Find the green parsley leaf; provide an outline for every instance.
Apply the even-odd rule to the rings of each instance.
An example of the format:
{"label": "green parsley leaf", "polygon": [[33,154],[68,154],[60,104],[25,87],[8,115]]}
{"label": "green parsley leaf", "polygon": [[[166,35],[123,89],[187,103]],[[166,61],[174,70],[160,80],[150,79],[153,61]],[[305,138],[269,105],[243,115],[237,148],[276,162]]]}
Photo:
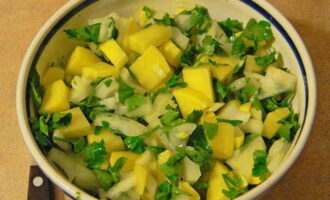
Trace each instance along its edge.
{"label": "green parsley leaf", "polygon": [[127,161],[127,158],[123,157],[120,157],[115,163],[113,167],[112,166],[111,171],[115,172],[119,172],[123,167]]}
{"label": "green parsley leaf", "polygon": [[145,144],[142,138],[138,136],[129,136],[131,137],[127,137],[124,139],[124,143],[128,148],[129,150],[135,153],[139,153],[140,154],[144,152],[145,148]]}
{"label": "green parsley leaf", "polygon": [[211,140],[216,136],[218,128],[218,124],[216,123],[204,123],[203,128],[206,135],[209,140]]}
{"label": "green parsley leaf", "polygon": [[168,182],[166,181],[162,183],[158,186],[158,190],[157,193],[155,197],[156,200],[166,200],[171,199],[172,187],[172,185]]}
{"label": "green parsley leaf", "polygon": [[77,104],[81,110],[88,119],[89,121],[93,121],[94,120],[97,113],[102,112],[104,111],[102,110],[104,106],[99,103],[99,99],[97,97],[93,96],[88,96],[88,97],[84,99],[84,100]]}
{"label": "green parsley leaf", "polygon": [[106,170],[100,169],[93,169],[93,171],[97,178],[101,184],[103,189],[106,191],[110,189],[114,184],[114,182],[113,178],[110,173]]}
{"label": "green parsley leaf", "polygon": [[267,154],[265,151],[261,150],[256,150],[255,152],[254,150],[253,156],[254,162],[254,166],[252,170],[252,175],[256,177],[258,177],[262,180],[264,180],[269,175],[269,171],[268,171],[266,162]]}
{"label": "green parsley leaf", "polygon": [[104,162],[105,156],[108,154],[105,149],[105,144],[103,140],[100,142],[94,142],[89,145],[85,147],[84,151],[85,155],[84,160],[87,164],[87,167],[92,169],[99,168],[99,165]]}
{"label": "green parsley leaf", "polygon": [[209,184],[202,182],[198,181],[193,184],[193,188],[195,188],[197,190],[204,190],[208,188],[209,186]]}
{"label": "green parsley leaf", "polygon": [[136,95],[138,94],[134,95],[133,95],[127,98],[126,101],[128,109],[129,112],[134,110],[136,109],[147,102],[147,98],[146,97],[142,95]]}
{"label": "green parsley leaf", "polygon": [[170,126],[172,125],[174,121],[178,119],[180,116],[180,112],[176,110],[171,110],[169,111],[160,118],[161,121],[163,125]]}
{"label": "green parsley leaf", "polygon": [[206,139],[203,128],[201,125],[198,125],[191,135],[190,136],[187,144],[194,147],[196,149],[203,149],[210,153],[211,153],[211,150]]}
{"label": "green parsley leaf", "polygon": [[94,134],[97,135],[101,133],[103,127],[101,126],[95,126],[94,129]]}
{"label": "green parsley leaf", "polygon": [[51,129],[54,129],[61,126],[67,126],[71,123],[72,115],[71,113],[53,113],[52,116],[51,125],[49,125],[53,128]]}
{"label": "green parsley leaf", "polygon": [[189,11],[185,11],[180,14],[190,15],[189,21],[188,24],[187,29],[182,31],[189,32],[192,34],[197,31],[200,32],[206,32],[206,31],[211,25],[211,20],[209,16],[207,8],[199,6],[196,6],[196,7]]}
{"label": "green parsley leaf", "polygon": [[179,61],[181,66],[186,67],[190,67],[194,65],[194,64],[197,60],[197,56],[200,52],[196,47],[195,45],[192,45],[190,46],[184,50],[180,57],[180,59]]}
{"label": "green parsley leaf", "polygon": [[154,11],[150,8],[146,6],[143,7],[143,11],[144,11],[147,18],[148,19],[150,19],[154,16],[155,12],[156,11]]}
{"label": "green parsley leaf", "polygon": [[102,128],[106,129],[110,127],[110,126],[109,122],[105,121],[101,121],[102,125]]}
{"label": "green parsley leaf", "polygon": [[210,36],[205,36],[205,37],[202,42],[202,46],[203,52],[205,55],[211,56],[213,55],[217,52],[221,51],[220,48],[220,43],[216,40]]}
{"label": "green parsley leaf", "polygon": [[277,136],[278,135],[283,138],[288,142],[292,142],[295,133],[296,133],[300,126],[298,122],[298,115],[293,112],[291,112],[286,118],[279,121],[282,125],[278,128],[277,132]]}
{"label": "green parsley leaf", "polygon": [[276,97],[271,97],[261,100],[261,103],[267,112],[271,112],[274,111],[279,108],[288,107],[290,106],[290,104],[288,99],[283,99],[282,101],[278,101],[274,98]]}
{"label": "green parsley leaf", "polygon": [[243,30],[242,22],[241,24],[238,20],[227,18],[227,20],[220,22],[218,22],[218,24],[225,32],[228,37],[232,36],[234,34]]}
{"label": "green parsley leaf", "polygon": [[165,84],[166,87],[169,88],[180,87],[182,88],[187,87],[187,83],[183,82],[180,81],[181,77],[182,77],[182,73],[178,73],[180,74],[174,74]]}
{"label": "green parsley leaf", "polygon": [[106,87],[109,87],[111,85],[112,81],[112,79],[109,79],[104,82],[104,83]]}
{"label": "green parsley leaf", "polygon": [[31,98],[36,111],[40,112],[40,108],[42,101],[43,91],[44,89],[40,82],[40,78],[36,68],[32,68],[29,77],[28,92],[30,98]]}
{"label": "green parsley leaf", "polygon": [[163,17],[162,19],[154,19],[155,22],[159,24],[161,24],[165,26],[170,26],[174,24],[173,20],[167,12]]}
{"label": "green parsley leaf", "polygon": [[85,42],[94,42],[95,44],[99,44],[98,38],[99,38],[100,27],[100,23],[96,23],[98,24],[88,25],[83,27],[71,29],[65,30],[64,31],[70,39],[71,38],[76,39]]}
{"label": "green parsley leaf", "polygon": [[71,139],[66,138],[62,138],[54,136],[53,139],[59,141],[68,143],[72,145],[72,148],[74,153],[78,153],[82,151],[85,147],[86,146],[86,142],[84,137],[76,138],[69,138]]}
{"label": "green parsley leaf", "polygon": [[199,121],[203,114],[203,111],[199,110],[193,110],[187,117],[186,121],[189,123],[189,122],[192,123],[197,123]]}
{"label": "green parsley leaf", "polygon": [[237,126],[243,123],[243,121],[239,120],[235,120],[221,119],[220,118],[216,120],[219,122],[223,122],[228,123],[234,126]]}
{"label": "green parsley leaf", "polygon": [[215,90],[217,98],[220,102],[224,102],[225,99],[230,93],[231,92],[230,89],[220,82],[219,80],[215,79],[216,83],[215,84]]}
{"label": "green parsley leaf", "polygon": [[261,57],[257,57],[255,58],[256,64],[257,64],[263,67],[264,70],[271,64],[276,62],[275,56],[276,54],[276,52],[274,51],[269,54],[269,55]]}
{"label": "green parsley leaf", "polygon": [[265,21],[260,21],[258,22],[253,18],[249,20],[242,34],[245,37],[251,40],[256,42],[266,40],[273,38],[273,34],[271,29],[271,25],[269,22]]}
{"label": "green parsley leaf", "polygon": [[224,195],[231,199],[233,199],[237,197],[246,192],[247,192],[247,188],[246,187],[242,187],[243,183],[243,181],[239,178],[230,176],[227,172],[227,174],[222,174],[222,177],[226,184],[228,188],[228,190],[223,189],[222,191]]}
{"label": "green parsley leaf", "polygon": [[243,36],[241,35],[238,37],[236,37],[232,36],[233,43],[232,48],[232,54],[236,57],[240,58],[248,54],[252,54],[256,51],[256,47],[254,46],[248,46],[243,39]]}
{"label": "green parsley leaf", "polygon": [[134,89],[124,82],[118,79],[117,80],[117,81],[119,85],[118,91],[118,95],[120,103],[124,104],[127,98],[132,97],[130,96],[134,95]]}
{"label": "green parsley leaf", "polygon": [[242,105],[243,104],[249,102],[250,98],[254,96],[257,96],[259,92],[259,88],[258,88],[253,85],[250,84],[246,85],[242,90],[241,88],[240,92],[238,96],[238,99]]}

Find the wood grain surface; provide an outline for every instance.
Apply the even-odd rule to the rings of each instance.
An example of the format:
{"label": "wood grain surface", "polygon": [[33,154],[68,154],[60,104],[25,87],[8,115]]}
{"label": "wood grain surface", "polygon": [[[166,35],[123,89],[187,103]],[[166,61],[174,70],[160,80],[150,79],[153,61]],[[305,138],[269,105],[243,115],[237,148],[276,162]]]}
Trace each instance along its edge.
{"label": "wood grain surface", "polygon": [[[285,15],[298,31],[308,48],[313,61],[317,79],[318,89],[318,103],[313,130],[310,138],[303,152],[297,161],[287,174],[262,200],[330,200],[330,157],[329,153],[330,129],[329,131],[330,119],[329,111],[330,107],[330,89],[329,85],[330,77],[329,59],[330,45],[330,0],[268,0],[272,4]],[[68,0],[0,0],[0,120],[0,200],[20,200],[27,199],[29,169],[32,159],[24,143],[19,131],[15,107],[15,92],[18,73],[24,55],[34,36],[46,20]],[[61,200],[65,198],[61,192],[57,192],[56,200]]]}

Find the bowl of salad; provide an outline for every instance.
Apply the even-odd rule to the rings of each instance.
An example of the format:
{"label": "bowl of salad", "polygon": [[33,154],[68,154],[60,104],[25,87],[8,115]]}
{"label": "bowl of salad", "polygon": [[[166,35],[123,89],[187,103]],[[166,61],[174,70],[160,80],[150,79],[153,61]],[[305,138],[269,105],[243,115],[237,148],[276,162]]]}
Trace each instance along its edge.
{"label": "bowl of salad", "polygon": [[103,0],[97,1],[73,0],[64,5],[42,28],[33,41],[24,59],[19,76],[17,90],[17,113],[22,134],[32,155],[46,175],[58,186],[70,196],[77,199],[146,200],[217,200],[238,199],[243,200],[259,198],[271,188],[290,168],[302,150],[308,138],[313,120],[316,102],[315,77],[310,57],[298,34],[286,19],[266,1],[228,1],[222,0],[184,1],[178,0],[160,1]]}

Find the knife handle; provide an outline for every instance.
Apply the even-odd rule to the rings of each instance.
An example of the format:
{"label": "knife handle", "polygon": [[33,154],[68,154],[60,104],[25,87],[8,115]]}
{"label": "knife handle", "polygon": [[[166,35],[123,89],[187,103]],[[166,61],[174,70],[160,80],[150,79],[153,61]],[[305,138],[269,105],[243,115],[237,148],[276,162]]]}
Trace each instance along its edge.
{"label": "knife handle", "polygon": [[28,187],[28,196],[27,200],[54,200],[54,186],[53,184],[46,176],[38,166],[30,166],[29,184]]}

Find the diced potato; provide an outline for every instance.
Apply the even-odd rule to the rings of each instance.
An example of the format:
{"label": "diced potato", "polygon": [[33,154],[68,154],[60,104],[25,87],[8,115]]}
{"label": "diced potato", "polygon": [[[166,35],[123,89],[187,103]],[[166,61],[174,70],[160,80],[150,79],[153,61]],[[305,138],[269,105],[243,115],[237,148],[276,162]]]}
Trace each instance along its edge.
{"label": "diced potato", "polygon": [[244,142],[245,135],[243,131],[238,127],[235,127],[235,132],[234,143],[235,149],[237,149],[242,146],[242,145]]}
{"label": "diced potato", "polygon": [[77,46],[74,50],[69,59],[65,69],[67,74],[70,75],[81,75],[81,71],[83,67],[101,61],[93,52],[83,47],[79,46]]}
{"label": "diced potato", "polygon": [[213,123],[217,123],[217,118],[215,114],[213,113],[215,112],[205,112],[202,117],[201,119],[201,123],[206,123],[204,122]]}
{"label": "diced potato", "polygon": [[261,183],[262,181],[263,180],[259,178],[261,177],[258,177],[252,176],[249,182],[249,184],[253,185],[257,185]]}
{"label": "diced potato", "polygon": [[135,164],[134,164],[137,159],[138,159],[139,156],[140,155],[135,153],[127,151],[115,151],[111,153],[110,158],[110,165],[113,166],[119,158],[123,157],[127,158],[127,160],[120,172],[125,172],[130,171],[134,169]]}
{"label": "diced potato", "polygon": [[224,66],[219,65],[221,66],[212,66],[211,69],[212,76],[219,80],[222,83],[228,83],[232,78],[234,68],[232,66],[226,65],[227,66],[223,65]]}
{"label": "diced potato", "polygon": [[141,54],[151,45],[158,47],[159,46],[164,43],[165,43],[170,40],[172,34],[171,27],[169,26],[165,26],[157,24],[154,24],[133,34],[133,35],[129,36],[128,41],[129,39],[129,45],[131,49]]}
{"label": "diced potato", "polygon": [[167,41],[169,42],[165,43],[159,47],[159,49],[162,53],[166,59],[168,63],[175,67],[178,67],[179,65],[179,60],[182,53],[181,49],[180,49],[171,41]]}
{"label": "diced potato", "polygon": [[208,57],[210,56],[203,56],[205,57],[201,58],[201,62],[205,62],[205,63],[209,61],[209,59],[215,62],[220,65],[228,65],[232,67],[234,67],[239,64],[240,60],[240,59],[237,58],[232,56],[224,57],[226,56],[214,56]]}
{"label": "diced potato", "polygon": [[257,64],[255,60],[256,56],[248,55],[246,59],[244,71],[247,72],[253,72],[260,73],[263,69],[263,67]]}
{"label": "diced potato", "polygon": [[119,31],[117,41],[122,48],[127,52],[129,52],[130,51],[129,44],[128,40],[129,36],[136,32],[140,29],[138,25],[132,17],[128,18],[120,18],[117,23],[118,33]]}
{"label": "diced potato", "polygon": [[70,108],[69,97],[70,90],[69,89],[62,80],[57,80],[46,87],[46,91],[45,92],[40,110],[42,111],[40,112],[51,113],[58,112],[66,110]]}
{"label": "diced potato", "polygon": [[229,198],[224,195],[222,191],[224,190],[228,190],[228,187],[223,178],[222,175],[225,174],[229,173],[229,171],[226,166],[221,163],[218,161],[217,160],[212,170],[208,184],[209,184],[209,186],[207,190],[206,199],[209,200],[228,200]]}
{"label": "diced potato", "polygon": [[158,160],[158,165],[161,165],[167,162],[171,156],[175,155],[174,154],[171,150],[167,149],[166,150],[159,154],[158,157],[157,162]]}
{"label": "diced potato", "polygon": [[121,137],[114,134],[110,130],[106,129],[102,129],[100,133],[98,134],[96,134],[92,133],[87,136],[88,145],[94,142],[99,142],[102,140],[104,141],[106,150],[109,153],[115,151],[120,151],[124,150],[124,146],[123,141]]}
{"label": "diced potato", "polygon": [[142,196],[141,195],[141,200],[154,200],[154,196],[147,191],[146,190]]}
{"label": "diced potato", "polygon": [[216,158],[221,159],[227,159],[232,155],[234,148],[234,144],[235,130],[234,126],[228,123],[227,123],[222,122],[218,123],[218,130],[216,135],[213,139],[209,141],[209,144],[213,152],[213,156]]}
{"label": "diced potato", "polygon": [[100,49],[111,62],[112,63],[113,63],[115,67],[120,68],[126,64],[128,60],[128,57],[124,50],[122,49],[114,39],[112,39],[100,45]]}
{"label": "diced potato", "polygon": [[171,68],[167,63],[163,55],[162,54],[155,46],[151,45],[145,51],[130,67],[131,72],[133,73],[140,84],[150,92],[162,84],[170,77],[172,73],[172,69]]}
{"label": "diced potato", "polygon": [[200,196],[198,192],[188,183],[183,181],[180,181],[179,184],[179,189],[190,194],[190,196],[185,194],[181,194],[176,197],[175,200],[200,200]]}
{"label": "diced potato", "polygon": [[139,165],[135,165],[134,170],[134,174],[136,177],[136,184],[134,188],[135,192],[136,192],[140,195],[143,195],[146,185],[146,183],[148,175],[148,170],[144,167]]}
{"label": "diced potato", "polygon": [[210,71],[210,68],[207,66],[200,66],[198,67],[188,68],[184,68],[183,71],[183,77],[184,81],[189,85],[187,86],[201,93],[212,101],[213,104],[214,100],[215,100],[212,79]]}
{"label": "diced potato", "polygon": [[284,108],[280,108],[272,112],[268,113],[264,122],[262,133],[263,136],[269,138],[269,139],[273,137],[276,133],[278,129],[278,128],[282,125],[278,122],[282,119],[286,117],[290,114],[290,110],[286,107]]}
{"label": "diced potato", "polygon": [[78,138],[84,136],[85,136],[91,133],[91,127],[88,121],[85,116],[82,112],[79,107],[76,107],[69,110],[62,112],[65,113],[71,113],[72,117],[71,119],[71,123],[67,126],[63,127],[59,127],[59,129],[62,133],[65,139],[66,138]]}
{"label": "diced potato", "polygon": [[238,107],[238,108],[240,111],[249,113],[252,105],[252,102],[248,102],[248,103],[243,104]]}
{"label": "diced potato", "polygon": [[95,81],[99,78],[101,78],[109,76],[118,77],[119,73],[119,69],[107,63],[103,62],[99,62],[92,64],[82,68],[82,75],[86,77],[90,78],[94,81]]}
{"label": "diced potato", "polygon": [[139,25],[142,29],[146,24],[145,24],[148,20],[148,19],[145,12],[142,10],[141,12],[140,10],[139,17],[139,21],[138,19]]}
{"label": "diced potato", "polygon": [[204,110],[208,108],[208,107],[212,105],[212,101],[199,92],[190,88],[186,87],[187,88],[179,88],[174,90],[173,93],[179,106],[181,112],[184,118],[186,118],[192,111],[197,110]]}
{"label": "diced potato", "polygon": [[42,85],[45,86],[46,86],[55,81],[59,80],[63,80],[65,72],[63,68],[59,67],[49,67],[43,75],[41,81]]}

